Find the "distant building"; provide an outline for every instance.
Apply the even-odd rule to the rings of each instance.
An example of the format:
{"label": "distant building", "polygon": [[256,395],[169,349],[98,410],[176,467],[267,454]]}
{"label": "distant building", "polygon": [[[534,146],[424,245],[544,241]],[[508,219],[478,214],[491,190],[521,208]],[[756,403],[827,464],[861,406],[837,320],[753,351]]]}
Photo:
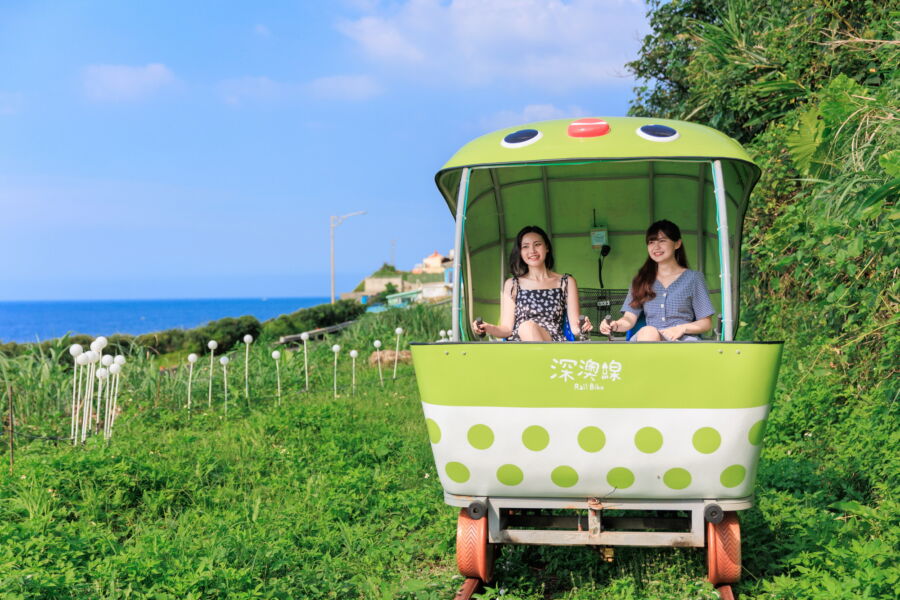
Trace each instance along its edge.
{"label": "distant building", "polygon": [[420,274],[424,273],[433,274],[442,274],[452,261],[452,259],[444,256],[435,251],[430,255],[423,259],[421,263],[415,265],[412,271],[413,274]]}

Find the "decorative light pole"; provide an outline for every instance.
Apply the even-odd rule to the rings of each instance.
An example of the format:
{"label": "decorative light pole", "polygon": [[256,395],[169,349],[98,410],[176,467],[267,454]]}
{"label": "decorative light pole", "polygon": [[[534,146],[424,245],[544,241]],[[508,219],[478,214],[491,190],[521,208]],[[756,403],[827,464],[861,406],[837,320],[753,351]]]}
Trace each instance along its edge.
{"label": "decorative light pole", "polygon": [[355,212],[340,216],[336,216],[332,215],[330,218],[330,254],[331,276],[331,304],[335,304],[335,266],[334,229],[350,217],[366,214],[366,211],[357,211]]}
{"label": "decorative light pole", "polygon": [[73,430],[72,435],[73,441],[73,445],[77,445],[79,432],[80,417],[84,402],[84,395],[82,387],[82,383],[86,376],[86,371],[91,360],[92,352],[89,350],[78,355],[75,360],[76,365],[80,366],[77,389],[77,401],[73,409],[73,425],[72,423]]}
{"label": "decorative light pole", "polygon": [[356,359],[358,356],[357,350],[351,350],[350,354],[352,361],[352,381],[351,394],[355,395],[356,384],[355,371]]}
{"label": "decorative light pole", "polygon": [[308,362],[307,343],[310,336],[306,331],[301,334],[301,340],[303,341],[304,355],[304,363],[305,383],[305,387],[304,391],[307,392],[309,391],[309,381]]}
{"label": "decorative light pole", "polygon": [[192,404],[192,381],[194,364],[197,362],[198,358],[197,354],[193,353],[188,355],[187,359],[189,363],[189,374],[187,394],[187,408],[189,415],[191,410]]}
{"label": "decorative light pole", "polygon": [[394,363],[392,380],[396,380],[397,372],[397,368],[399,355],[400,345],[400,339],[403,333],[403,327],[398,327],[394,330],[397,337],[396,345]]}
{"label": "decorative light pole", "polygon": [[212,409],[212,387],[213,383],[214,363],[214,358],[215,350],[219,344],[214,340],[210,340],[207,345],[210,351],[210,364],[209,375],[208,398],[208,407]]}
{"label": "decorative light pole", "polygon": [[332,346],[332,350],[334,354],[334,365],[333,388],[333,393],[335,399],[337,396],[337,369],[338,357],[341,347],[336,344]]}
{"label": "decorative light pole", "polygon": [[[116,355],[114,362],[114,366],[118,366],[119,368],[115,374],[115,387],[113,393],[113,398],[112,415],[110,425],[110,438],[112,434],[112,428],[114,425],[118,414],[117,407],[117,401],[122,373],[122,369],[127,362],[126,358],[122,355]],[[112,373],[112,366],[110,370]]]}
{"label": "decorative light pole", "polygon": [[383,387],[384,382],[383,378],[381,357],[381,353],[380,349],[383,343],[379,340],[374,340],[373,344],[376,350],[376,360],[378,367],[379,376],[380,382],[381,387]]}
{"label": "decorative light pole", "polygon": [[276,368],[277,390],[277,403],[280,407],[281,401],[281,391],[280,368],[280,362],[281,354],[279,350],[274,350],[271,355],[275,362]]}
{"label": "decorative light pole", "polygon": [[249,402],[250,398],[249,391],[249,353],[250,345],[253,341],[253,335],[247,334],[243,337],[243,341],[245,344],[245,393],[249,408]]}
{"label": "decorative light pole", "polygon": [[122,368],[120,364],[114,362],[109,367],[110,380],[107,392],[106,405],[106,417],[104,421],[104,437],[107,441],[111,438],[113,421],[115,412],[115,405],[118,388],[118,378]]}
{"label": "decorative light pole", "polygon": [[227,365],[229,362],[229,358],[226,356],[222,356],[219,361],[223,368],[223,376],[224,398],[224,406],[225,414],[227,417],[228,409],[228,393],[227,370]]}
{"label": "decorative light pole", "polygon": [[78,344],[74,344],[70,347],[69,352],[73,359],[73,381],[72,394],[71,417],[70,436],[74,439],[75,435],[76,419],[75,415],[76,407],[76,400],[78,383],[79,367],[80,364],[78,358],[83,352],[82,346]]}

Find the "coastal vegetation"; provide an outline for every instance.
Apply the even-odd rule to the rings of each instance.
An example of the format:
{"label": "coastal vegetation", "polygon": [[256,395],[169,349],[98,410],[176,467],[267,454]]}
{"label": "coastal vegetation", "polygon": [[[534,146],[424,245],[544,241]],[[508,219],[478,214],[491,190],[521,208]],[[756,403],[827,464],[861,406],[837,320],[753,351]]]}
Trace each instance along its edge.
{"label": "coastal vegetation", "polygon": [[[110,348],[117,353],[126,353],[140,349],[158,355],[175,354],[182,358],[191,352],[202,354],[208,353],[207,344],[208,340],[217,340],[220,351],[231,349],[241,342],[243,336],[249,334],[255,337],[275,338],[353,320],[365,311],[365,306],[353,300],[341,300],[331,304],[323,304],[302,309],[292,313],[273,318],[261,323],[253,316],[230,317],[212,321],[203,326],[188,330],[178,328],[134,336],[125,334],[114,334],[109,336]],[[41,356],[62,357],[60,353],[52,350],[60,345],[61,340],[49,340],[44,342],[20,344],[12,342],[0,346],[0,355],[13,356],[37,351]],[[93,338],[87,335],[77,334],[65,337],[68,342],[88,346]]]}

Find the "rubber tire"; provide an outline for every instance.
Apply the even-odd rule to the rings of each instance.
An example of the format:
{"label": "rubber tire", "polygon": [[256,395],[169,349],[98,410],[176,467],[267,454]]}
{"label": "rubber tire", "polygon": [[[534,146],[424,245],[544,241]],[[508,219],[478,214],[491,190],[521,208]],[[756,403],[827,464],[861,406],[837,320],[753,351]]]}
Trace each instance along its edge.
{"label": "rubber tire", "polygon": [[460,573],[465,577],[475,577],[487,583],[493,579],[494,556],[494,545],[488,542],[488,520],[487,516],[477,520],[470,518],[467,509],[463,508],[459,513],[457,529],[457,565]]}
{"label": "rubber tire", "polygon": [[714,585],[731,584],[739,581],[741,573],[741,550],[740,527],[737,513],[733,511],[727,511],[719,524],[707,523],[707,555],[708,579]]}

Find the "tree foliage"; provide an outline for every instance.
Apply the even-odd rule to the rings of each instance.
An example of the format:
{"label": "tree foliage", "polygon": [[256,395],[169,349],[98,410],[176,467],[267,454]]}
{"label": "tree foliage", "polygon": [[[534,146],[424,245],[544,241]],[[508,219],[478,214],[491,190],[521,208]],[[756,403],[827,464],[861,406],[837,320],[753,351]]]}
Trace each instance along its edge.
{"label": "tree foliage", "polygon": [[787,341],[758,480],[758,511],[748,511],[744,526],[752,548],[744,563],[757,577],[738,590],[747,597],[891,598],[899,581],[896,569],[900,509],[894,497],[900,481],[897,374],[900,259],[897,199],[900,194],[900,7],[896,2],[784,0],[776,4],[759,0],[732,0],[702,3],[716,9],[704,15],[698,2],[650,2],[653,31],[644,42],[644,54],[630,66],[643,81],[632,106],[632,113],[682,118],[711,125],[740,140],[763,171],[746,217],[742,290],[742,338]]}

